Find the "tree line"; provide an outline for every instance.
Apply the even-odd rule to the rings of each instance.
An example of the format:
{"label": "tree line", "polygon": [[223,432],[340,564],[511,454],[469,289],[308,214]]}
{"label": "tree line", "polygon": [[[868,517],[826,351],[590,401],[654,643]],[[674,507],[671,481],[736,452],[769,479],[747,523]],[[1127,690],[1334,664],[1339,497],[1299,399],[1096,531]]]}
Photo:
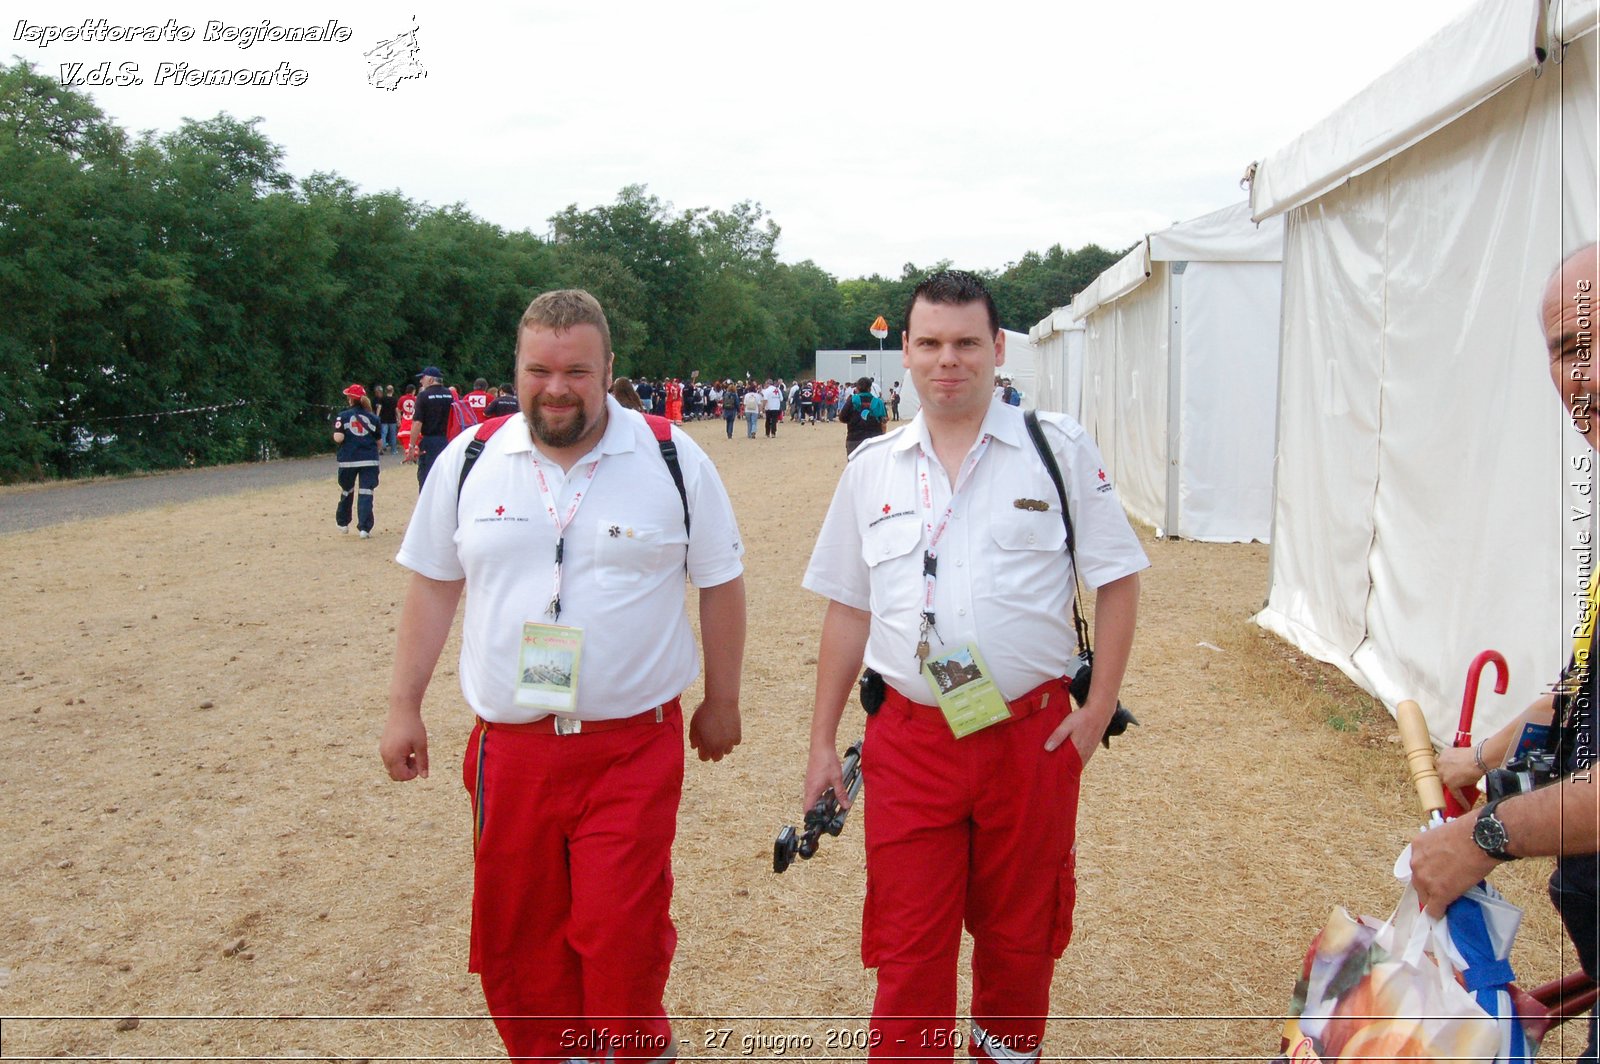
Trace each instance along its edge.
{"label": "tree line", "polygon": [[[881,313],[897,332],[904,299],[931,267],[906,263],[899,277],[836,278],[814,263],[778,261],[779,224],[757,203],[677,210],[640,184],[624,187],[609,205],[558,211],[544,235],[502,229],[461,205],[431,206],[394,191],[367,193],[335,173],[294,179],[258,119],[189,119],[173,132],[130,135],[105,116],[89,97],[22,63],[0,66],[0,305],[9,311],[0,329],[0,482],[225,463],[327,450],[327,421],[348,382],[406,382],[424,365],[439,364],[453,381],[509,379],[513,325],[533,294],[553,287],[584,287],[609,311],[618,372],[643,377],[793,377],[810,372],[815,348],[875,348],[866,326]],[[986,273],[1006,325],[1024,328],[1066,302],[1120,255],[1095,245],[1065,252],[1059,245]]]}

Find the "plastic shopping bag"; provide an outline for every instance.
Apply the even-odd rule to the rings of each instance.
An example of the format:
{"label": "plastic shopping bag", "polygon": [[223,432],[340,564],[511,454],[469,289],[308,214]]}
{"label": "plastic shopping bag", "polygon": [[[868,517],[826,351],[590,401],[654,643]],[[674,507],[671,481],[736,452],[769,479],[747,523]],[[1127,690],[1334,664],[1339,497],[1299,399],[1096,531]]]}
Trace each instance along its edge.
{"label": "plastic shopping bag", "polygon": [[[1299,1064],[1352,1064],[1359,1061],[1393,1060],[1481,1062],[1487,1064],[1507,1059],[1503,1054],[1509,1041],[1504,1027],[1517,1022],[1490,1015],[1462,985],[1457,970],[1465,964],[1460,953],[1452,947],[1446,921],[1435,921],[1420,911],[1414,890],[1407,889],[1392,920],[1382,924],[1337,907],[1308,950],[1301,978],[1295,988],[1279,1060]],[[1525,1049],[1529,1060],[1537,1050],[1519,1038],[1516,1048]]]}

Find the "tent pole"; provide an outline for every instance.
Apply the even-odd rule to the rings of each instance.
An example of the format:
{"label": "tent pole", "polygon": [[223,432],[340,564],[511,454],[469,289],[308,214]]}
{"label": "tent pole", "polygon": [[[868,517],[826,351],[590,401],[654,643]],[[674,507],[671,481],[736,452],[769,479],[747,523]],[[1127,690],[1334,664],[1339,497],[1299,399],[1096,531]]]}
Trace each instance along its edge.
{"label": "tent pole", "polygon": [[1185,260],[1168,263],[1169,332],[1167,398],[1167,466],[1165,512],[1165,531],[1169,538],[1180,538],[1179,502],[1182,476],[1181,453],[1182,403],[1182,300],[1183,276],[1188,264]]}

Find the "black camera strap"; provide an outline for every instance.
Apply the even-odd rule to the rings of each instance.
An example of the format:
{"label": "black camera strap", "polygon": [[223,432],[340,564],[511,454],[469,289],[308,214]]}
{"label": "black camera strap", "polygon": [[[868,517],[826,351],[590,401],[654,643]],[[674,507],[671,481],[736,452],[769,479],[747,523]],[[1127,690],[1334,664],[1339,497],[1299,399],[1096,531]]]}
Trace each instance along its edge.
{"label": "black camera strap", "polygon": [[1080,650],[1085,661],[1092,664],[1093,657],[1088,628],[1080,609],[1081,587],[1075,553],[1075,537],[1062,474],[1052,449],[1046,440],[1036,412],[1029,410],[1024,412],[1024,419],[1029,436],[1057,491],[1065,530],[1067,550],[1073,573],[1074,591],[1072,603],[1074,627]]}
{"label": "black camera strap", "polygon": [[[1596,656],[1600,651],[1600,621],[1592,623],[1588,639],[1588,653],[1582,666],[1574,653],[1557,684],[1553,707],[1553,720],[1545,744],[1545,752],[1553,756],[1558,770],[1563,774],[1582,770],[1592,765],[1592,755],[1588,754],[1589,744],[1579,742],[1579,732],[1592,732],[1597,700],[1600,700],[1600,675],[1596,672],[1600,661]],[[1581,764],[1580,747],[1590,760]]]}

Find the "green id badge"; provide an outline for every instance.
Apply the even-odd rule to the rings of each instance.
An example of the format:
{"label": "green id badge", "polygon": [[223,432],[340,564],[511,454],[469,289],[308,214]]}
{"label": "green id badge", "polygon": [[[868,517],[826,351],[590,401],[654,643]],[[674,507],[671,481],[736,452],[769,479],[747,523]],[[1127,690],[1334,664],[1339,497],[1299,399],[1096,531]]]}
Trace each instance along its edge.
{"label": "green id badge", "polygon": [[975,646],[967,644],[924,662],[922,672],[955,737],[959,739],[993,724],[1009,719],[1012,715],[1000,691],[990,678],[986,664]]}
{"label": "green id badge", "polygon": [[518,705],[552,711],[574,711],[583,636],[582,628],[528,622],[524,624],[518,659],[518,679],[515,696]]}

